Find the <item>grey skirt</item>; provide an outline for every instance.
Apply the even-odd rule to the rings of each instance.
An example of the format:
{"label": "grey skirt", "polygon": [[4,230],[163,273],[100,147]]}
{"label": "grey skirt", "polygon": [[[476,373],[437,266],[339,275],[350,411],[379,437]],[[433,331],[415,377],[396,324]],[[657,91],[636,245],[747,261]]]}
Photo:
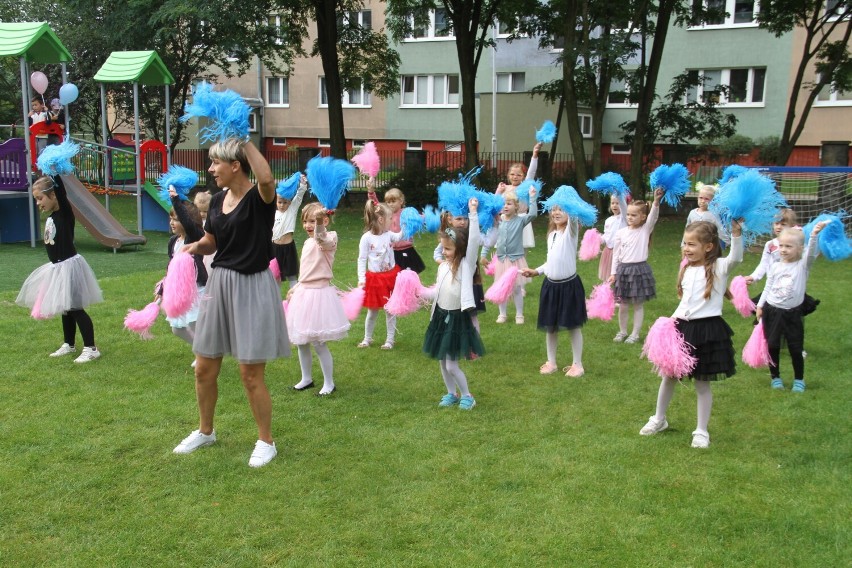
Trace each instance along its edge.
{"label": "grey skirt", "polygon": [[202,357],[217,358],[230,353],[239,363],[252,364],[265,362],[290,355],[290,346],[279,287],[268,269],[258,273],[247,275],[228,269],[217,267],[212,272],[200,302],[200,308],[192,350]]}

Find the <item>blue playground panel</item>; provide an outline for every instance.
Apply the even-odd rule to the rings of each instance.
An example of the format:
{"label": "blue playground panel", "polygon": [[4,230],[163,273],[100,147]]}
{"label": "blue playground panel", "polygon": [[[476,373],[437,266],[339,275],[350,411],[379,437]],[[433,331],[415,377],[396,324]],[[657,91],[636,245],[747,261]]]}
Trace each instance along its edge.
{"label": "blue playground panel", "polygon": [[160,203],[152,198],[147,192],[142,191],[142,207],[141,211],[143,231],[159,231],[170,232],[169,221],[169,214],[165,211]]}
{"label": "blue playground panel", "polygon": [[[0,243],[10,243],[30,241],[29,199],[32,199],[29,193],[24,191],[17,192],[3,191],[0,195]],[[36,239],[40,241],[39,228],[39,209],[34,208],[32,223],[36,228]]]}

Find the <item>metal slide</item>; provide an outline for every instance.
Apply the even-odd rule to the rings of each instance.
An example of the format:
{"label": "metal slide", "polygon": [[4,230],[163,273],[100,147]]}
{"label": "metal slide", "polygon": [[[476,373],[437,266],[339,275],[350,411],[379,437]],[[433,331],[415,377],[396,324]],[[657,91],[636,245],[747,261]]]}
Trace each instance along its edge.
{"label": "metal slide", "polygon": [[76,218],[98,242],[110,248],[117,249],[125,246],[145,244],[147,240],[144,236],[132,234],[114,218],[74,175],[63,175],[61,177]]}

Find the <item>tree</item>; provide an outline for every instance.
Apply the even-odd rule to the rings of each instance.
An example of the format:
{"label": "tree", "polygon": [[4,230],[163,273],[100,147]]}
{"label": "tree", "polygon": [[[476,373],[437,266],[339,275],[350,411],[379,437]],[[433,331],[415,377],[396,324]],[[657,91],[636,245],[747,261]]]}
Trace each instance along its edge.
{"label": "tree", "polygon": [[493,45],[490,33],[498,14],[506,0],[388,0],[386,12],[388,25],[391,35],[397,42],[412,34],[415,27],[429,25],[429,11],[441,7],[445,12],[454,35],[459,67],[460,93],[466,167],[471,168],[478,164],[478,141],[475,102],[475,82],[481,57],[484,49]]}
{"label": "tree", "polygon": [[[800,27],[804,35],[801,56],[794,76],[789,98],[784,126],[779,142],[777,164],[782,166],[786,164],[803,130],[814,102],[822,89],[830,88],[838,92],[852,91],[852,64],[848,47],[852,30],[852,5],[848,2],[834,2],[822,0],[762,0],[758,17],[759,26],[778,36]],[[814,82],[805,81],[806,71],[814,66],[818,75]],[[801,116],[797,116],[799,101],[803,93],[806,97],[801,110]]]}

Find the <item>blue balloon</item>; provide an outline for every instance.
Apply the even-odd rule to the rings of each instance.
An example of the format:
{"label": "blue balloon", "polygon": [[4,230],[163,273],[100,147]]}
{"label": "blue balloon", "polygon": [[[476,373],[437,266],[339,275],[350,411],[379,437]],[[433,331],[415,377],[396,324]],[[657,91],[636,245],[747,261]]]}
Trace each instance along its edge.
{"label": "blue balloon", "polygon": [[59,99],[61,104],[66,105],[74,102],[78,98],[79,92],[77,87],[72,83],[67,83],[62,86],[59,91]]}

